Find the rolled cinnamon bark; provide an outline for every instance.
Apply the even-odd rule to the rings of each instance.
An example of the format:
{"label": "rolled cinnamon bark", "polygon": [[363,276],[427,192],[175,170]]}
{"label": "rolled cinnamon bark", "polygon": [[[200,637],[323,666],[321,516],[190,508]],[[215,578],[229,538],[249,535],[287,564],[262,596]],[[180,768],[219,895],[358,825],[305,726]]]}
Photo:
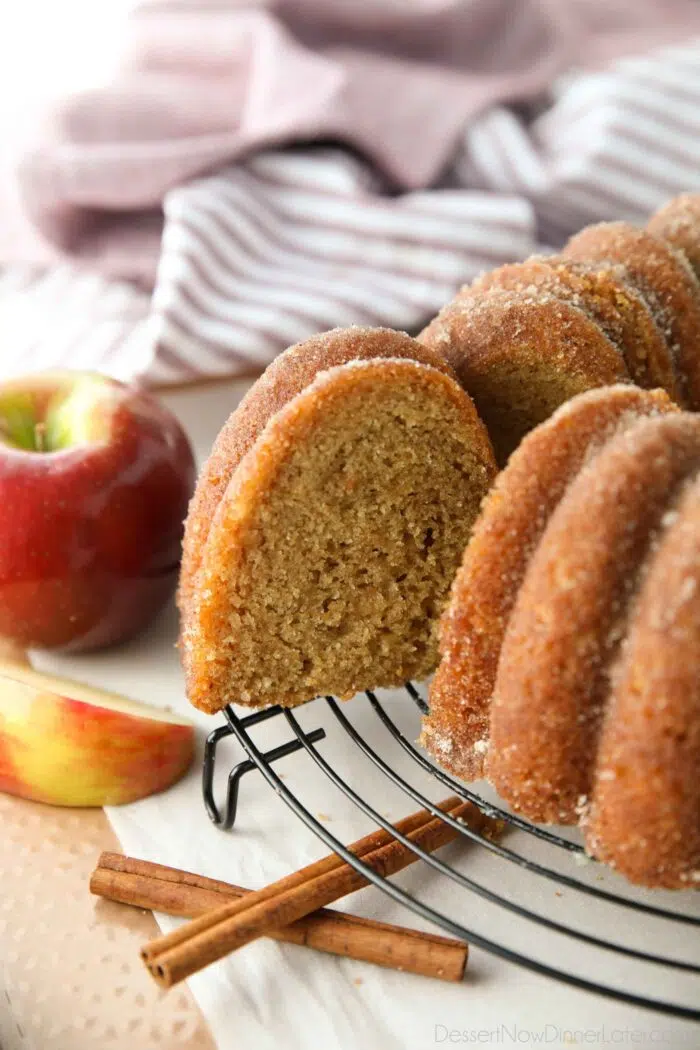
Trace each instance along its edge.
{"label": "rolled cinnamon bark", "polygon": [[[294,923],[269,934],[274,939],[402,971],[454,982],[462,980],[468,958],[468,945],[462,941],[366,919],[327,909],[320,909]],[[90,890],[95,895],[126,904],[189,918],[195,918],[231,900],[240,899],[250,892],[245,888],[165,866],[105,851],[100,857],[90,881]]]}
{"label": "rolled cinnamon bark", "polygon": [[[368,880],[336,854],[331,855],[237,901],[231,901],[146,945],[141,954],[150,973],[161,987],[170,987],[258,937],[267,935],[366,885]],[[397,872],[418,859],[418,853],[384,832],[367,836],[348,848],[383,877]],[[459,831],[452,825],[424,810],[396,823],[396,828],[415,846],[429,853],[457,837]],[[439,804],[439,808],[477,830],[489,825],[489,819],[471,803],[453,798]]]}

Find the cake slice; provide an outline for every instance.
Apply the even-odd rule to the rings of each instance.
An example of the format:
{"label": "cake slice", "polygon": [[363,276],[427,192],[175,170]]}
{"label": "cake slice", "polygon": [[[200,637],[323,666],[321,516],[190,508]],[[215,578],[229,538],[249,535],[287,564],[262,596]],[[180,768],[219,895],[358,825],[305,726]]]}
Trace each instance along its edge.
{"label": "cake slice", "polygon": [[211,502],[207,527],[189,532],[201,537],[196,566],[189,564],[181,640],[188,695],[194,705],[211,713],[229,702],[253,706],[296,705],[323,693],[347,697],[362,689],[399,685],[409,678],[424,678],[437,663],[437,622],[481,502],[497,471],[489,439],[469,397],[445,370],[412,360],[388,357],[345,363],[321,372],[272,414]]}
{"label": "cake slice", "polygon": [[265,425],[288,401],[312,382],[320,371],[355,360],[368,360],[388,357],[414,360],[442,371],[454,378],[455,374],[442,355],[401,332],[388,329],[352,326],[327,331],[290,347],[277,357],[254,384],[222,428],[200,473],[185,525],[178,597],[179,610],[185,616],[211,523],[218,504],[234,472],[247,452],[251,449]]}

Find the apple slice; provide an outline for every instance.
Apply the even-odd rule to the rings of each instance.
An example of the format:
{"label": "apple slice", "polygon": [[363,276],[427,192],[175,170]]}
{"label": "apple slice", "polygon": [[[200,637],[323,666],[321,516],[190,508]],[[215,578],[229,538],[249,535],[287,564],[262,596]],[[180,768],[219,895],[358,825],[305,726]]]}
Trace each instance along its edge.
{"label": "apple slice", "polygon": [[91,686],[57,678],[0,657],[0,790],[36,801],[65,806],[101,806],[132,802],[170,786],[186,772],[194,755],[195,737],[193,724],[173,714]]}

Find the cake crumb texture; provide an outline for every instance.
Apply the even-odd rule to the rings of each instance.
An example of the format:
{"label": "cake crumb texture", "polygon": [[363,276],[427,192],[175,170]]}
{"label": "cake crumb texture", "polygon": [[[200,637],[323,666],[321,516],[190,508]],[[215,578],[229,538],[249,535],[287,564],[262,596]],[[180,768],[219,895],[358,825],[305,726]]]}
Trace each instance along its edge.
{"label": "cake crumb texture", "polygon": [[328,331],[289,348],[275,359],[251,388],[221,430],[200,473],[185,525],[178,603],[182,616],[186,617],[208,532],[217,507],[236,469],[272,416],[313,381],[320,371],[354,360],[367,360],[390,357],[415,360],[454,377],[454,373],[442,356],[403,333],[387,329],[353,326]]}
{"label": "cake crumb texture", "polygon": [[470,399],[449,375],[414,361],[387,359],[347,364],[326,370],[272,417],[238,467],[218,505],[201,555],[201,565],[183,630],[183,656],[189,699],[201,709],[213,712],[229,702],[252,705],[297,704],[323,693],[347,697],[358,691],[425,677],[437,663],[437,622],[481,501],[497,470],[488,438]]}

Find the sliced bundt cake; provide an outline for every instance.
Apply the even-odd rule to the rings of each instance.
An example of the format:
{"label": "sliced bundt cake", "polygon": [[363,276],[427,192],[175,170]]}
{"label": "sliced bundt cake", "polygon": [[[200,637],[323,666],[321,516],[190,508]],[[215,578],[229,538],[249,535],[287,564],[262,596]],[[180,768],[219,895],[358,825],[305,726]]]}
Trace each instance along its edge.
{"label": "sliced bundt cake", "polygon": [[629,375],[621,352],[604,333],[598,324],[578,306],[542,292],[529,293],[494,290],[486,293],[467,287],[444,309],[418,337],[422,342],[443,354],[475,401],[478,410],[488,429],[498,461],[502,464],[526,434],[565,401],[588,389],[629,379]]}
{"label": "sliced bundt cake", "polygon": [[[676,411],[662,395],[614,389],[584,395],[561,409],[523,443],[489,496],[456,582],[442,628],[442,660],[431,695],[431,712],[424,729],[425,742],[440,763],[469,778],[482,768],[469,754],[485,755],[485,773],[512,807],[532,820],[582,824],[588,849],[634,880],[651,886],[683,887],[700,878],[700,694],[697,640],[700,622],[697,556],[700,549],[700,416]],[[500,573],[497,559],[505,547],[507,553]]]}
{"label": "sliced bundt cake", "polygon": [[[211,520],[189,523],[189,537],[198,536],[201,548],[192,562],[193,539],[186,555],[187,588],[181,595],[183,619],[181,644],[189,699],[200,708],[213,712],[229,702],[260,706],[278,703],[293,705],[326,693],[347,696],[366,688],[395,685],[430,673],[437,660],[437,621],[481,501],[497,470],[488,437],[469,397],[445,371],[419,361],[390,357],[353,361],[324,370],[272,414],[261,412],[252,446],[231,470],[219,442],[220,472],[229,477],[210,500],[201,492],[192,512]],[[235,415],[226,433],[237,433]],[[248,402],[245,418],[255,417]]]}

